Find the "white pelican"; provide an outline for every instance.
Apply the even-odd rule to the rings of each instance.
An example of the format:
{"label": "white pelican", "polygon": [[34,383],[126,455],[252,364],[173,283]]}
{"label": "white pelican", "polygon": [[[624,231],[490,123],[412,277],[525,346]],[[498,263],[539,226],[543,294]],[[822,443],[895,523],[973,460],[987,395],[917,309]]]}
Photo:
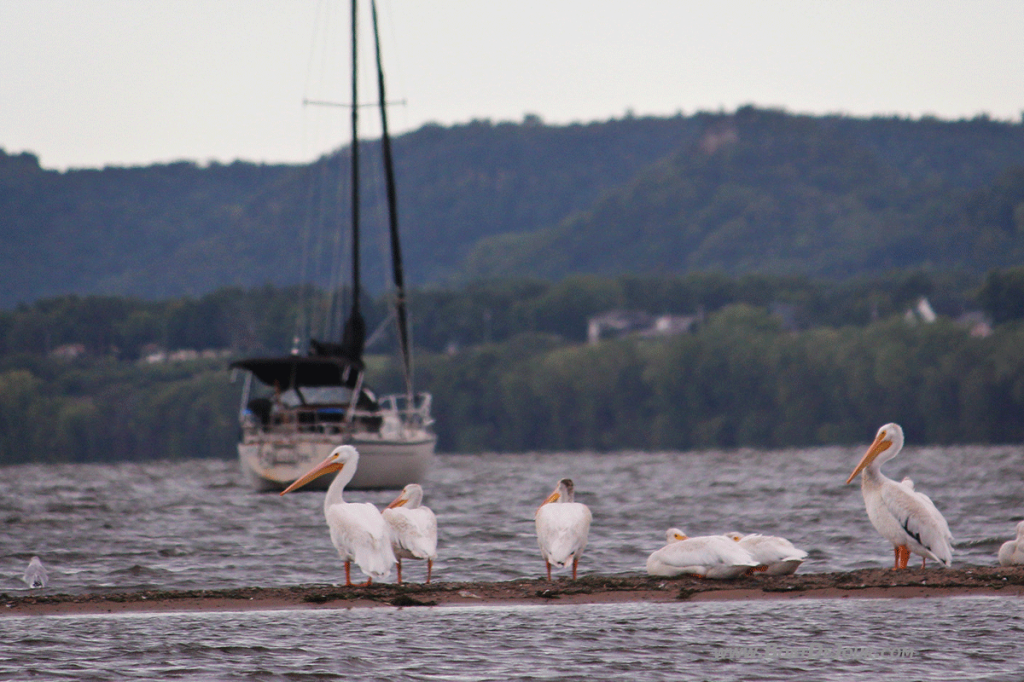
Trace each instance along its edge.
{"label": "white pelican", "polygon": [[389,528],[392,548],[396,558],[398,583],[402,584],[402,558],[427,560],[427,584],[431,581],[432,563],[437,555],[437,522],[435,514],[428,507],[422,506],[423,490],[419,484],[407,484],[399,495],[381,514]]}
{"label": "white pelican", "polygon": [[48,575],[46,570],[38,556],[33,556],[30,561],[23,576],[23,581],[27,584],[29,588],[34,588],[38,587],[43,588],[47,587],[48,583]]}
{"label": "white pelican", "polygon": [[1000,565],[1005,566],[1024,564],[1024,521],[1020,521],[1016,527],[1016,540],[1006,542],[1000,548],[998,555]]}
{"label": "white pelican", "polygon": [[574,483],[568,478],[559,481],[554,490],[535,512],[535,523],[539,546],[546,565],[548,580],[551,580],[551,565],[562,568],[572,562],[572,578],[576,579],[579,559],[587,543],[592,514],[586,505],[574,502]]}
{"label": "white pelican", "polygon": [[763,572],[767,575],[786,575],[794,573],[807,557],[807,552],[796,548],[790,541],[781,537],[756,534],[743,535],[737,532],[729,532],[724,536],[736,542],[744,549],[758,562],[758,566],[753,569],[754,572]]}
{"label": "white pelican", "polygon": [[913,483],[898,483],[884,476],[880,470],[881,464],[894,458],[902,450],[904,439],[902,428],[893,422],[880,428],[874,441],[847,480],[847,484],[862,472],[862,492],[870,521],[879,533],[893,544],[896,570],[906,568],[911,552],[922,557],[923,562],[930,558],[948,567],[952,559],[952,536],[945,520],[926,496],[913,490]]}
{"label": "white pelican", "polygon": [[673,577],[685,574],[690,574],[705,578],[716,579],[732,579],[738,577],[758,565],[750,553],[735,542],[721,535],[715,536],[701,536],[690,538],[677,528],[670,528],[666,534],[667,544],[650,555],[647,561],[647,574],[655,576]]}
{"label": "white pelican", "polygon": [[[904,477],[899,483],[912,492],[938,521],[945,527],[948,533],[948,526],[945,525],[945,520],[935,506],[930,497],[923,493],[916,491],[913,480],[909,477]],[[925,568],[927,559],[926,557],[922,557],[922,568]],[[950,540],[953,538],[950,535]]]}
{"label": "white pelican", "polygon": [[326,459],[285,489],[280,495],[288,493],[327,473],[338,472],[325,494],[324,511],[332,542],[344,562],[346,585],[351,586],[350,565],[353,560],[368,577],[367,586],[375,577],[379,580],[387,578],[395,561],[387,525],[378,509],[372,503],[346,503],[343,499],[343,490],[356,472],[359,456],[357,450],[349,445],[343,445],[334,449]]}

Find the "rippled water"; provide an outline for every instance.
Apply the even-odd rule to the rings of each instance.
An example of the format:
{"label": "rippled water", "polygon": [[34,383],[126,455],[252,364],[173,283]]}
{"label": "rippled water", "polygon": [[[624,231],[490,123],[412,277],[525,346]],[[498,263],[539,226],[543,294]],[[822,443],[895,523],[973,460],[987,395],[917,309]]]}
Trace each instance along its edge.
{"label": "rippled water", "polygon": [[[794,602],[722,602],[570,606],[467,607],[354,609],[341,611],[296,611],[53,617],[9,617],[0,619],[5,656],[0,656],[0,678],[11,679],[365,680],[730,680],[1020,680],[1024,671],[1019,655],[1024,623],[1019,603],[1009,598],[962,598],[897,600],[813,600]],[[900,658],[877,658],[897,649],[906,653]]]}
{"label": "rippled water", "polygon": [[[66,617],[9,617],[0,619],[0,678],[36,666],[41,677],[53,678],[301,679],[358,678],[393,669],[406,679],[599,679],[627,673],[649,679],[841,679],[896,669],[911,679],[1019,679],[1023,605],[1017,599],[946,599],[460,608]],[[595,518],[580,573],[641,573],[648,554],[662,545],[666,527],[677,525],[693,535],[737,530],[785,535],[811,555],[800,571],[813,572],[889,566],[893,553],[867,521],[858,484],[844,485],[863,448],[821,448],[808,451],[441,456],[423,486],[441,527],[435,580],[501,580],[543,573],[533,532],[532,513],[561,476],[575,479],[578,500],[590,505]],[[25,594],[20,576],[33,553],[41,556],[52,577],[48,593],[267,586],[338,582],[343,574],[322,517],[322,492],[290,495],[254,494],[245,487],[235,462],[190,461],[172,463],[3,468],[0,505],[5,551],[0,559],[0,592]],[[995,564],[995,553],[1024,515],[1024,447],[960,448],[909,448],[885,468],[892,479],[910,475],[946,515],[955,538],[954,564]],[[726,646],[805,645],[913,648],[916,655],[904,661],[832,660],[832,649],[767,660],[756,650],[742,660],[720,660]],[[386,504],[396,493],[351,491],[346,499]],[[405,577],[417,581],[425,569],[412,562]]]}

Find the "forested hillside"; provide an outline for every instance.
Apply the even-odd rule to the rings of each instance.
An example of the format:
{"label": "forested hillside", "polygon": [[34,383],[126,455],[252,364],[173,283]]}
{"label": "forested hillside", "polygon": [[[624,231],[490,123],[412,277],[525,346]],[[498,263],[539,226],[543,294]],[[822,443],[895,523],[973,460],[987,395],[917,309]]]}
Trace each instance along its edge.
{"label": "forested hillside", "polygon": [[[407,268],[412,285],[463,283],[496,276],[560,279],[571,273],[650,274],[775,272],[843,278],[901,267],[962,270],[976,274],[1021,262],[1024,246],[1024,124],[977,119],[956,121],[797,116],[747,107],[736,112],[660,118],[629,118],[585,125],[547,126],[534,116],[516,124],[479,121],[453,127],[427,126],[394,140]],[[147,167],[47,172],[31,154],[0,155],[0,308],[62,294],[113,294],[149,299],[205,294],[225,286],[289,285],[307,281],[331,289],[340,282],[332,264],[344,258],[344,241],[338,238],[348,224],[347,148],[307,166],[199,165],[187,162]],[[366,284],[376,293],[384,286],[379,172],[366,163]],[[371,143],[363,159],[375,158]]]}
{"label": "forested hillside", "polygon": [[224,284],[223,276],[203,255],[231,222],[232,216],[253,200],[253,196],[294,170],[238,163],[227,166],[215,165],[201,168],[189,162],[136,168],[110,168],[60,173],[41,169],[36,158],[28,154],[9,156],[0,151],[0,268],[3,272],[0,307],[65,293],[121,293],[151,298],[208,292]]}
{"label": "forested hillside", "polygon": [[[349,218],[348,147],[309,166],[257,166],[241,163],[203,167],[185,162],[161,166],[56,172],[42,170],[32,155],[0,155],[0,267],[5,272],[0,307],[66,293],[123,295],[150,298],[206,293],[223,286],[286,285],[309,281],[324,287],[337,286],[337,261],[345,261]],[[550,225],[593,202],[602,192],[625,181],[697,132],[694,121],[646,119],[557,128],[529,119],[522,124],[477,122],[451,128],[429,125],[394,141],[407,277],[414,285],[452,277],[466,252],[482,237]],[[378,142],[363,147],[364,284],[379,292],[385,283],[386,227]]]}
{"label": "forested hillside", "polygon": [[[964,140],[1002,140],[1018,154],[1001,157],[1009,165],[992,177],[978,171],[986,165],[994,172],[991,154],[979,153],[985,145],[950,148],[948,138],[930,148],[912,135],[901,138],[898,127],[879,121],[876,128],[842,119],[816,119],[748,109],[706,127],[697,144],[676,153],[557,225],[529,233],[503,235],[479,242],[469,258],[468,273],[477,276],[521,274],[557,278],[569,270],[609,274],[630,272],[667,273],[698,271],[797,273],[837,277],[903,268],[964,269],[972,271],[1015,265],[1024,259],[1024,159],[1017,131],[984,120],[959,124]],[[919,125],[934,132],[932,122]]]}

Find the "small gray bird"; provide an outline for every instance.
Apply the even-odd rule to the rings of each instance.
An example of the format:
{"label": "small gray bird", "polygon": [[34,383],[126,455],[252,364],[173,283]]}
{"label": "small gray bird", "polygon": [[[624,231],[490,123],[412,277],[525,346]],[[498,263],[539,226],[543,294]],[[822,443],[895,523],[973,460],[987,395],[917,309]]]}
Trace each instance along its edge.
{"label": "small gray bird", "polygon": [[38,587],[45,588],[48,584],[48,575],[46,570],[38,556],[33,556],[23,576],[24,581],[30,589]]}

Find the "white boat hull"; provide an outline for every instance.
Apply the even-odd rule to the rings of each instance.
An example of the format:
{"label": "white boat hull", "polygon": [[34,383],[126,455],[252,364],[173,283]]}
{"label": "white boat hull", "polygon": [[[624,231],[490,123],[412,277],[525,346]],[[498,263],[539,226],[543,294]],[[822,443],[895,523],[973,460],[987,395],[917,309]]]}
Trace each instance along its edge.
{"label": "white boat hull", "polygon": [[[355,446],[360,454],[358,469],[347,489],[399,489],[410,483],[421,482],[432,463],[436,441],[434,433],[424,432],[416,436],[400,440],[387,440],[368,434],[361,438],[359,434],[344,439],[302,434],[281,437],[245,439],[238,446],[239,457],[244,476],[257,491],[282,490],[328,456],[336,446],[347,443]],[[326,476],[311,482],[306,488],[323,489],[331,482],[332,477]]]}

